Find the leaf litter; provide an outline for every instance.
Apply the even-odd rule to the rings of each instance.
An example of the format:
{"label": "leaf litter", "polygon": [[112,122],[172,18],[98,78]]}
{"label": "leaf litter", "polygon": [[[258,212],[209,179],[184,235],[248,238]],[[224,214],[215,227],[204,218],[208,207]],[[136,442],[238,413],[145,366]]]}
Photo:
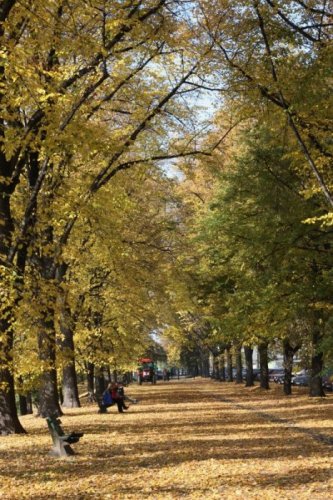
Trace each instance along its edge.
{"label": "leaf litter", "polygon": [[77,455],[63,460],[47,455],[52,445],[45,420],[29,415],[20,418],[29,434],[2,437],[0,443],[0,499],[46,499],[70,497],[76,499],[110,498],[115,499],[176,499],[181,498],[204,499],[309,499],[313,500],[333,498],[332,446],[325,442],[316,440],[307,430],[333,438],[333,395],[323,399],[310,399],[303,389],[297,389],[292,397],[283,397],[280,387],[273,386],[270,391],[253,390],[231,383],[221,383],[199,378],[159,383],[155,386],[148,385],[128,387],[127,392],[141,401],[138,405],[132,405],[126,414],[118,414],[114,407],[106,414],[98,414],[96,406],[86,405],[78,409],[65,409],[62,424],[66,431],[75,430],[84,432],[84,436],[74,447]]}

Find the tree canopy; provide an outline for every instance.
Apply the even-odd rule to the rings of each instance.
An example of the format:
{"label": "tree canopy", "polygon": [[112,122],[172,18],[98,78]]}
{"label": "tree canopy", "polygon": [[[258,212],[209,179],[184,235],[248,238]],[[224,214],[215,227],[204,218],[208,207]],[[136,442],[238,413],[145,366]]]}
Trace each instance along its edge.
{"label": "tree canopy", "polygon": [[112,370],[129,371],[152,343],[152,333],[159,332],[175,364],[218,355],[244,346],[281,344],[312,351],[312,378],[319,381],[323,363],[332,363],[332,91],[332,54],[330,9],[326,2],[270,1],[93,0],[86,2],[56,0],[30,1],[0,0],[0,143],[0,411],[0,433],[25,432],[16,416],[15,395],[38,391],[41,415],[61,413],[57,395],[61,384],[65,393],[64,405],[78,401],[76,372]]}

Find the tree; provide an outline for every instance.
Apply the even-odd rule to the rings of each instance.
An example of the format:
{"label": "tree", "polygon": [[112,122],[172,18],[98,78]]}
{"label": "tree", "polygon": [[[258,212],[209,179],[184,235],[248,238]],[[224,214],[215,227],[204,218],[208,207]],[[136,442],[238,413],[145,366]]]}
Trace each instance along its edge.
{"label": "tree", "polygon": [[[207,35],[215,45],[215,62],[220,65],[220,77],[224,80],[220,88],[227,91],[247,112],[247,116],[257,116],[268,103],[273,104],[270,108],[279,119],[285,119],[290,129],[294,144],[294,154],[303,158],[302,175],[308,195],[316,195],[318,187],[324,196],[329,210],[333,207],[333,200],[330,187],[331,181],[332,150],[329,139],[331,132],[331,118],[330,113],[332,96],[329,87],[329,80],[332,73],[331,63],[330,24],[327,20],[331,14],[325,3],[315,2],[314,7],[304,3],[285,0],[277,2],[268,0],[236,3],[222,0],[214,2],[202,1],[197,13]],[[331,215],[325,214],[325,220],[330,220]],[[312,179],[308,174],[306,164],[312,174]]]}

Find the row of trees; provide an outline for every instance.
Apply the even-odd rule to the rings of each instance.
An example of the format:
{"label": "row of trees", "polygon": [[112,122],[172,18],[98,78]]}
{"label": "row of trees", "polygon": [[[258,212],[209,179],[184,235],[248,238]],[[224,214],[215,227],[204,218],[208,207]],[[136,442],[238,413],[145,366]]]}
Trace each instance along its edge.
{"label": "row of trees", "polygon": [[[116,359],[119,365],[136,356],[152,326],[151,318],[159,303],[160,272],[163,267],[163,245],[167,245],[169,226],[164,220],[166,188],[161,172],[155,166],[155,161],[196,153],[195,147],[183,138],[179,125],[187,116],[186,106],[182,105],[182,94],[190,91],[203,54],[193,54],[190,41],[187,50],[181,49],[180,38],[187,35],[187,20],[180,4],[164,0],[116,2],[112,1],[73,2],[53,1],[22,2],[2,0],[0,6],[2,48],[1,57],[1,178],[1,309],[0,432],[23,432],[15,408],[15,374],[20,376],[21,386],[38,381],[41,414],[60,413],[57,390],[57,367],[64,365],[64,380],[75,384],[73,333],[80,327],[76,350],[84,364]],[[71,388],[70,401],[78,399]]]}
{"label": "row of trees", "polygon": [[[314,393],[318,393],[323,352],[330,352],[332,279],[331,242],[332,203],[331,72],[330,13],[325,3],[289,1],[204,1],[152,0],[31,1],[0,0],[0,35],[2,42],[0,69],[0,141],[0,285],[0,433],[24,432],[16,413],[15,394],[38,389],[41,415],[61,413],[58,401],[58,378],[63,382],[64,406],[79,405],[75,370],[98,373],[105,366],[125,370],[146,349],[151,331],[162,330],[169,339],[170,357],[200,352],[202,346],[212,350],[256,343],[264,346],[278,337],[292,353],[303,342],[314,347]],[[202,91],[218,96],[210,101],[220,109],[215,116],[198,110],[197,99]],[[180,174],[173,180],[161,170],[161,161],[176,161]]]}
{"label": "row of trees", "polygon": [[[285,358],[285,393],[290,394],[293,356],[301,350],[305,366],[311,369],[310,395],[323,395],[321,380],[324,365],[332,364],[332,144],[330,137],[332,130],[331,60],[332,50],[328,5],[317,2],[242,2],[231,5],[228,1],[200,2],[202,25],[207,38],[214,43],[212,62],[217,70],[212,81],[224,96],[223,111],[215,117],[217,130],[223,124],[230,137],[212,158],[203,160],[193,175],[184,184],[183,189],[193,193],[195,197],[185,199],[188,247],[181,258],[189,284],[189,303],[183,310],[181,330],[172,334],[183,346],[183,353],[189,365],[196,365],[201,356],[201,372],[207,371],[207,358],[209,351],[224,370],[223,351],[230,360],[232,350],[240,368],[240,347],[245,346],[250,384],[251,348],[258,345],[262,368],[261,385],[268,388],[267,349],[278,345]],[[231,133],[225,123],[238,124]]]}

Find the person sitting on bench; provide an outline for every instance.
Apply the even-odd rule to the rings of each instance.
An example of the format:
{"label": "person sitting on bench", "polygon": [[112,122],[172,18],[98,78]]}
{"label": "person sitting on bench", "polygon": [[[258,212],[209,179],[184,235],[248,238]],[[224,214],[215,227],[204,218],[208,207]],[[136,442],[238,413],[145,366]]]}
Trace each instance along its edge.
{"label": "person sitting on bench", "polygon": [[129,407],[125,405],[125,401],[129,401],[135,405],[138,401],[129,397],[125,395],[123,385],[114,383],[109,383],[106,389],[103,393],[101,403],[99,404],[100,410],[99,408],[99,413],[107,413],[107,408],[116,404],[119,412],[122,413],[125,408],[126,411]]}
{"label": "person sitting on bench", "polygon": [[124,387],[123,384],[119,383],[118,384],[118,389],[117,390],[118,394],[124,398],[124,401],[128,401],[134,404],[138,403],[138,400],[133,398],[131,398],[127,395],[126,395],[124,391]]}
{"label": "person sitting on bench", "polygon": [[124,391],[121,385],[121,391],[119,391],[118,383],[110,383],[108,387],[110,386],[111,396],[112,400],[117,404],[118,410],[119,413],[123,413],[124,408],[126,411],[129,407],[125,405],[124,398],[125,400]]}
{"label": "person sitting on bench", "polygon": [[98,402],[99,406],[99,413],[105,413],[107,412],[107,408],[115,404],[115,402],[112,398],[111,389],[111,384],[108,384],[107,388],[106,389],[103,393],[101,402]]}

